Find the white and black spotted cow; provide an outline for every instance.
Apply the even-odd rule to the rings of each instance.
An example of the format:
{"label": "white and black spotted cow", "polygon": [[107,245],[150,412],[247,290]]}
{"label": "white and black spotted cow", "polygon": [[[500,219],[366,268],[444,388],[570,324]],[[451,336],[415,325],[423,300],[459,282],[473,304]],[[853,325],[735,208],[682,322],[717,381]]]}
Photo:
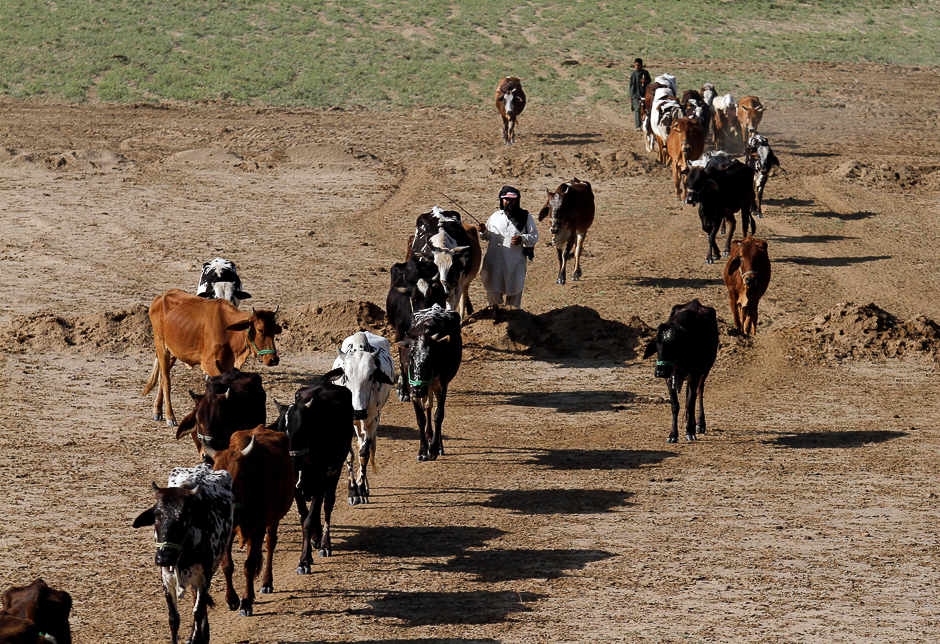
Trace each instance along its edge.
{"label": "white and black spotted cow", "polygon": [[229,260],[218,257],[206,262],[202,265],[202,271],[196,294],[201,297],[208,299],[222,299],[230,301],[235,307],[239,307],[240,301],[251,298],[250,294],[241,290],[242,286],[235,264]]}
{"label": "white and black spotted cow", "polygon": [[[409,348],[409,360],[406,372],[401,375],[407,380],[416,415],[420,436],[419,461],[435,460],[439,456],[443,456],[442,425],[448,385],[459,369],[462,358],[462,343],[459,314],[436,305],[428,309],[415,311],[412,325],[405,339],[398,343]],[[433,410],[435,397],[437,398],[437,411]]]}
{"label": "white and black spotted cow", "polygon": [[746,163],[754,172],[754,176],[756,203],[755,217],[762,218],[762,199],[764,188],[774,166],[780,167],[780,162],[772,150],[767,138],[758,134],[754,134],[748,140],[745,152]]}
{"label": "white and black spotted cow", "polygon": [[174,468],[170,473],[167,488],[161,488],[152,483],[157,500],[154,505],[140,514],[132,525],[136,528],[153,524],[156,543],[155,564],[161,567],[162,581],[168,608],[172,644],[177,644],[180,623],[179,600],[188,588],[192,588],[195,594],[193,631],[187,641],[193,644],[209,642],[208,607],[214,605],[208,593],[212,577],[222,560],[232,536],[234,504],[232,489],[232,478],[227,471],[213,471],[211,466],[204,464],[191,468]]}
{"label": "white and black spotted cow", "polygon": [[349,505],[368,503],[369,491],[366,469],[370,458],[375,472],[376,435],[382,409],[396,382],[396,372],[391,355],[391,344],[386,338],[365,331],[361,331],[344,339],[332,368],[342,370],[342,376],[334,380],[335,384],[345,386],[352,393],[353,413],[353,424],[358,438],[359,448],[357,455],[359,463],[358,474],[355,470],[352,451],[348,459],[349,481]]}
{"label": "white and black spotted cow", "polygon": [[416,221],[416,228],[410,254],[422,261],[431,262],[436,266],[447,297],[447,309],[460,311],[462,318],[468,314],[469,300],[467,293],[470,281],[475,277],[474,264],[478,267],[479,263],[474,261],[473,243],[467,230],[456,211],[445,211],[435,205],[430,213],[421,214]]}

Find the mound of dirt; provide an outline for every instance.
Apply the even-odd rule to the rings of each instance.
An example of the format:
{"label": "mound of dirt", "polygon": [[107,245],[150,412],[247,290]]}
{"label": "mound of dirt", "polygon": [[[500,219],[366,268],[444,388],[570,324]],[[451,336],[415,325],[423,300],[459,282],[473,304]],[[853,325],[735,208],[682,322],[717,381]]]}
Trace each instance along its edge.
{"label": "mound of dirt", "polygon": [[343,302],[332,302],[322,305],[312,304],[299,313],[278,312],[278,320],[285,332],[277,339],[277,347],[299,352],[335,350],[347,336],[362,330],[393,339],[392,329],[386,323],[386,315],[384,310],[373,302],[348,300]]}
{"label": "mound of dirt", "polygon": [[850,303],[840,303],[825,313],[819,315],[806,325],[790,328],[785,331],[796,336],[795,342],[810,352],[834,359],[888,357],[902,357],[916,355],[924,355],[940,362],[940,325],[923,315],[907,321],[901,320],[872,303],[863,306]]}
{"label": "mound of dirt", "polygon": [[99,312],[73,318],[66,318],[50,312],[41,312],[15,318],[0,333],[4,344],[11,353],[42,352],[55,352],[73,348],[108,353],[121,353],[143,349],[153,349],[153,336],[147,305],[140,304],[127,310],[116,312]]}
{"label": "mound of dirt", "polygon": [[41,154],[25,152],[19,152],[6,148],[0,148],[0,164],[11,167],[27,167],[44,168],[52,171],[63,172],[104,173],[128,169],[132,164],[122,155],[109,150],[92,149],[74,150],[59,153]]}
{"label": "mound of dirt", "polygon": [[929,191],[940,190],[940,166],[933,164],[923,164],[896,162],[876,163],[848,160],[830,172],[830,175],[840,180],[873,189],[895,191],[911,191],[924,190]]}
{"label": "mound of dirt", "polygon": [[462,331],[465,344],[499,352],[519,353],[545,359],[560,358],[609,359],[615,361],[626,361],[636,357],[640,348],[653,335],[653,330],[635,315],[628,324],[602,319],[595,310],[584,306],[574,305],[537,315],[518,309],[490,306],[471,315],[464,323]]}
{"label": "mound of dirt", "polygon": [[652,171],[653,163],[650,159],[632,152],[612,149],[606,150],[594,150],[586,149],[576,150],[557,149],[538,152],[519,157],[507,152],[497,156],[493,159],[488,169],[491,174],[503,177],[511,177],[515,179],[528,179],[547,176],[556,177],[561,180],[576,176],[593,181],[607,179],[647,175]]}
{"label": "mound of dirt", "polygon": [[213,172],[224,172],[236,170],[252,170],[258,168],[258,163],[246,161],[231,151],[220,148],[203,148],[182,151],[174,154],[164,160],[164,164],[170,167],[181,169],[188,169]]}

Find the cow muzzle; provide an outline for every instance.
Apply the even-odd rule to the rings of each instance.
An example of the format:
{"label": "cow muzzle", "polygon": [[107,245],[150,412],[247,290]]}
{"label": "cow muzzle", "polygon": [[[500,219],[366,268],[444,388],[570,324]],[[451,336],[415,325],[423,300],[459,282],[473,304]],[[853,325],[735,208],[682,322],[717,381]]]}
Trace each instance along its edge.
{"label": "cow muzzle", "polygon": [[661,360],[658,360],[654,372],[654,377],[666,379],[673,375],[675,364],[674,362]]}
{"label": "cow muzzle", "polygon": [[366,410],[362,410],[354,409],[353,412],[353,420],[365,420],[368,414]]}

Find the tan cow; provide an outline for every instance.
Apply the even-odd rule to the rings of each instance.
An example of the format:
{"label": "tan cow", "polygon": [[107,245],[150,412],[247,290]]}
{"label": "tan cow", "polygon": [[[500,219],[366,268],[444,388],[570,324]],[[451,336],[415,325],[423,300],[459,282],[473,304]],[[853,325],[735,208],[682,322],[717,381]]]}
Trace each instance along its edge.
{"label": "tan cow", "polygon": [[742,143],[746,142],[750,136],[758,133],[758,127],[761,121],[764,109],[758,97],[754,96],[744,96],[739,102],[737,106],[737,116],[741,129]]}
{"label": "tan cow", "polygon": [[154,336],[156,354],[151,375],[142,394],[146,396],[156,385],[157,391],[153,409],[153,420],[164,420],[162,404],[166,404],[166,424],[175,427],[177,423],[172,409],[170,371],[177,360],[191,367],[199,365],[207,376],[217,376],[235,367],[239,369],[253,353],[265,366],[275,366],[280,362],[273,337],[283,330],[275,321],[275,311],[253,310],[248,318],[227,300],[207,300],[176,289],[172,289],[154,299],[149,310]]}
{"label": "tan cow", "polygon": [[723,273],[723,279],[728,291],[735,326],[738,332],[745,335],[756,333],[758,321],[758,304],[768,287],[771,275],[771,265],[767,251],[767,241],[748,236],[741,240],[734,240],[731,245],[731,252]]}

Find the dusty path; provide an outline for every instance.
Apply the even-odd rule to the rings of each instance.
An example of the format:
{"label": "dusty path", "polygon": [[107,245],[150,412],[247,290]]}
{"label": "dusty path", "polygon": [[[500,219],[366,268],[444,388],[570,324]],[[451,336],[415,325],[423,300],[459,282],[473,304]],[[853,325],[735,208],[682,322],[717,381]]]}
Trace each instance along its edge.
{"label": "dusty path", "polygon": [[[732,642],[936,642],[938,635],[937,447],[939,390],[931,340],[900,358],[885,358],[862,320],[825,346],[801,329],[819,314],[871,302],[902,319],[939,318],[940,156],[922,141],[937,139],[936,119],[923,112],[914,124],[910,101],[930,106],[940,86],[936,70],[907,70],[903,96],[894,69],[819,65],[798,70],[816,76],[822,93],[768,104],[763,127],[785,169],[769,182],[758,234],[768,240],[775,271],[755,339],[722,338],[722,349],[705,394],[710,432],[697,444],[669,445],[665,388],[623,338],[605,337],[602,325],[571,324],[587,346],[611,344],[611,355],[531,355],[471,346],[452,390],[445,422],[446,458],[419,465],[413,410],[390,400],[380,432],[373,504],[334,512],[334,554],[306,578],[295,574],[300,534],[293,512],[284,526],[275,564],[275,595],[260,596],[255,618],[239,618],[220,607],[210,615],[214,642],[565,642],[569,641]],[[328,308],[331,302],[385,301],[389,265],[400,258],[416,215],[452,196],[481,220],[490,214],[504,182],[523,189],[523,205],[537,211],[545,190],[574,175],[594,183],[599,215],[587,241],[583,282],[557,287],[554,250],[538,246],[523,303],[532,314],[582,304],[629,332],[633,316],[654,327],[675,303],[697,297],[730,320],[719,266],[704,265],[705,243],[692,209],[675,203],[668,171],[646,154],[628,112],[568,113],[531,106],[520,120],[515,147],[500,146],[498,117],[488,109],[390,114],[221,108],[63,107],[0,103],[0,219],[3,223],[0,379],[0,480],[5,490],[0,578],[6,586],[40,576],[73,594],[76,642],[164,641],[167,620],[149,535],[129,525],[150,500],[149,481],[164,482],[171,466],[193,462],[192,446],[148,418],[151,401],[140,396],[152,357],[141,307],[169,287],[195,289],[198,265],[219,254],[236,261],[256,307],[280,306],[287,321],[280,368],[261,371],[270,398],[282,400],[333,362],[332,341],[355,331],[355,306]],[[176,367],[173,397],[180,409],[201,378]],[[480,321],[467,331],[479,340],[500,335]],[[786,78],[797,69],[757,68]],[[485,299],[478,282],[470,293],[478,305]]]}

